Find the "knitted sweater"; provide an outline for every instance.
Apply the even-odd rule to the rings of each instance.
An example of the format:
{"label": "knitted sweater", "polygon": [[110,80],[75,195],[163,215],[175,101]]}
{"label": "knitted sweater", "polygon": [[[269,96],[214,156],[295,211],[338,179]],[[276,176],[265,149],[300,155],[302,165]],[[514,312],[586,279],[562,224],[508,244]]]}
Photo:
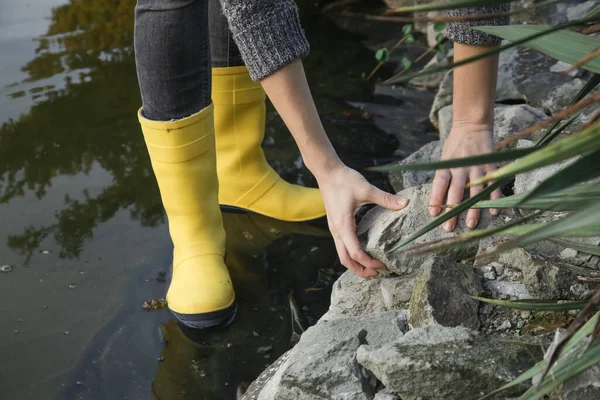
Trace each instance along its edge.
{"label": "knitted sweater", "polygon": [[[309,45],[299,21],[298,10],[294,0],[220,0],[232,34],[253,80],[261,80],[291,62],[308,54],[310,49]],[[503,25],[508,23],[508,18],[495,18],[487,20],[452,23],[448,25],[448,36],[451,40],[465,44],[484,45],[499,42],[498,38],[479,31],[470,30],[468,26],[485,25]],[[507,11],[509,5],[502,5],[486,8],[473,8],[450,11],[449,15],[466,15]]]}

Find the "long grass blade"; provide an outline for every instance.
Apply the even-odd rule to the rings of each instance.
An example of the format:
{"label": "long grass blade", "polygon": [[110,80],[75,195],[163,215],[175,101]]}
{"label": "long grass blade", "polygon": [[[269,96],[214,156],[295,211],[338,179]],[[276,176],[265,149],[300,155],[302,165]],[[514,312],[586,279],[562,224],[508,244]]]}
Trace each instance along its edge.
{"label": "long grass blade", "polygon": [[[420,17],[418,16],[407,17],[395,16],[390,16],[390,14],[405,14],[404,7],[390,9],[385,12],[386,16],[379,16],[385,18],[389,21],[408,22],[462,22],[467,21],[488,19],[521,14],[559,2],[564,0],[547,0],[532,4],[527,7],[522,7],[518,8],[514,7],[509,11],[505,12],[496,12],[473,15],[447,16]],[[444,4],[442,3],[437,3],[433,5]],[[461,7],[452,7],[455,8],[463,8]]]}
{"label": "long grass blade", "polygon": [[568,137],[521,158],[490,173],[484,177],[470,183],[470,186],[479,185],[489,181],[511,177],[519,173],[539,168],[548,165],[582,154],[598,150],[600,149],[600,123],[590,127],[584,131],[577,135]]}
{"label": "long grass blade", "polygon": [[549,28],[545,31],[540,32],[504,45],[481,54],[450,64],[418,71],[412,73],[399,76],[394,76],[383,83],[390,84],[404,82],[408,81],[415,77],[446,71],[459,66],[468,64],[481,59],[495,55],[507,49],[521,45],[531,40],[571,27],[585,25],[585,22],[581,21],[573,21],[562,24]]}
{"label": "long grass blade", "polygon": [[489,208],[514,208],[531,209],[546,209],[554,204],[553,211],[570,211],[579,208],[584,205],[586,205],[595,200],[600,201],[600,185],[593,183],[581,184],[575,187],[570,187],[556,191],[550,194],[526,201],[522,201],[532,193],[532,191],[527,192],[492,200],[484,200],[475,204],[472,208],[486,209]]}
{"label": "long grass blade", "polygon": [[[526,47],[530,48],[545,54],[551,57],[571,64],[575,64],[583,58],[597,49],[600,45],[600,38],[584,35],[580,33],[564,30],[559,30],[531,39],[526,42]],[[549,27],[541,25],[508,25],[506,26],[485,26],[473,28],[483,32],[501,37],[512,42],[519,41],[527,37],[547,31]],[[596,73],[600,73],[600,59],[592,59],[579,67]]]}
{"label": "long grass blade", "polygon": [[570,301],[566,302],[562,300],[517,300],[519,301],[503,300],[474,296],[468,296],[474,299],[485,303],[502,306],[508,308],[533,311],[559,311],[580,310],[584,308],[588,301]]}
{"label": "long grass blade", "polygon": [[580,351],[576,352],[574,356],[569,357],[563,361],[558,363],[550,370],[549,375],[546,379],[542,380],[538,386],[534,388],[530,388],[521,398],[523,400],[534,400],[541,399],[552,392],[556,388],[572,377],[591,367],[600,363],[600,342],[596,342],[587,352]]}
{"label": "long grass blade", "polygon": [[584,19],[590,19],[600,17],[600,5],[597,5],[596,7],[587,13],[584,17]]}
{"label": "long grass blade", "polygon": [[514,231],[521,235],[539,228],[539,224],[526,225],[525,223],[537,217],[540,213],[535,213],[529,216],[517,219],[507,224],[492,228],[469,231],[463,233],[452,237],[428,242],[421,243],[411,246],[405,248],[407,252],[413,252],[416,254],[421,254],[431,252],[442,252],[451,248],[459,247],[475,241],[501,233],[507,235],[515,235]]}
{"label": "long grass blade", "polygon": [[547,223],[536,230],[507,243],[502,245],[498,248],[498,252],[505,251],[530,244],[538,241],[555,237],[559,237],[566,233],[575,233],[580,230],[587,228],[594,230],[600,227],[600,202],[595,202],[586,207],[581,209],[561,219]]}
{"label": "long grass blade", "polygon": [[397,251],[401,248],[412,242],[424,234],[430,231],[440,225],[444,222],[470,208],[474,204],[488,196],[496,189],[507,183],[507,181],[496,181],[490,185],[480,193],[468,199],[449,211],[444,213],[422,228],[405,239],[396,244],[389,252]]}
{"label": "long grass blade", "polygon": [[436,2],[432,4],[426,4],[402,7],[392,9],[387,12],[390,13],[402,13],[415,12],[439,10],[443,10],[473,7],[482,7],[505,4],[517,1],[519,0],[449,0],[447,1]]}
{"label": "long grass blade", "polygon": [[522,200],[525,202],[549,194],[568,187],[600,177],[600,150],[597,150],[577,160],[543,181]]}
{"label": "long grass blade", "polygon": [[513,160],[529,154],[535,151],[537,149],[533,148],[520,149],[498,152],[475,156],[449,160],[437,161],[427,163],[413,164],[391,164],[366,168],[370,171],[383,171],[381,172],[394,171],[423,170],[429,170],[451,168],[502,162]]}
{"label": "long grass blade", "polygon": [[[576,119],[578,117],[579,113],[572,116],[559,128],[557,128],[561,121],[557,121],[550,127],[546,131],[543,136],[538,139],[535,144],[536,147],[540,147],[548,144]],[[600,84],[600,74],[594,74],[574,97],[569,104],[568,107],[574,105],[586,96]]]}
{"label": "long grass blade", "polygon": [[585,254],[600,256],[600,246],[576,242],[569,240],[558,238],[552,238],[551,241],[565,247],[574,249],[580,252],[587,253]]}
{"label": "long grass blade", "polygon": [[[543,360],[510,382],[479,399],[480,400],[486,400],[505,390],[531,379],[536,375],[542,372],[548,364],[547,361]],[[594,328],[600,320],[600,313],[595,314],[588,322],[574,333],[570,338],[566,339],[566,342],[564,346],[564,352],[567,352],[579,343],[580,341],[593,332]],[[577,353],[575,353],[570,356],[575,357]],[[529,390],[534,390],[533,388]]]}

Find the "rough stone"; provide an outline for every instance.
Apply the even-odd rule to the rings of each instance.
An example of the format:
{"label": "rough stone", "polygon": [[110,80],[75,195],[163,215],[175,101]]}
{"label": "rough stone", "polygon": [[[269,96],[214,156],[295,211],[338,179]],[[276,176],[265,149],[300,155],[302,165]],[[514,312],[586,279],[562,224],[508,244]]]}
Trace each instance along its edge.
{"label": "rough stone", "polygon": [[412,293],[415,278],[411,276],[385,276],[377,278],[365,279],[360,277],[348,270],[337,280],[333,286],[329,311],[321,319],[330,320],[352,316],[357,316],[382,312],[405,309]]}
{"label": "rough stone", "polygon": [[375,400],[401,400],[398,396],[394,395],[390,390],[386,388],[376,393],[374,398],[372,399]]}
{"label": "rough stone", "polygon": [[566,9],[566,14],[567,20],[572,21],[582,18],[595,7],[598,6],[598,2],[595,0],[591,0],[574,5],[570,4]]}
{"label": "rough stone", "polygon": [[[394,245],[412,234],[432,220],[428,210],[429,201],[431,190],[431,185],[408,188],[398,193],[399,196],[409,199],[409,204],[405,209],[397,211],[391,211],[376,206],[368,212],[359,224],[357,232],[363,248],[374,257],[382,261],[390,271],[402,275],[418,273],[421,269],[421,265],[427,260],[431,258],[431,254],[416,254],[409,252],[390,252]],[[421,243],[450,237],[469,230],[465,225],[464,214],[458,217],[457,227],[454,232],[448,233],[439,226],[417,239],[414,243]],[[482,213],[478,228],[482,229],[489,228],[505,223],[506,219],[511,219],[517,216],[512,210],[503,210],[500,217],[493,217],[487,212]],[[474,243],[462,247],[449,250],[442,254],[450,260],[453,261],[474,256],[477,250],[478,244]]]}
{"label": "rough stone", "polygon": [[544,72],[535,75],[525,80],[518,84],[518,90],[526,99],[529,104],[536,107],[542,108],[549,113],[555,113],[567,107],[574,97],[581,89],[585,85],[585,81],[579,78],[573,78],[562,73]]}
{"label": "rough stone", "polygon": [[476,330],[479,329],[478,309],[479,303],[468,296],[473,295],[479,295],[481,291],[480,281],[475,275],[473,268],[470,264],[452,263],[440,257],[436,257],[424,262],[422,275],[417,279],[409,308],[409,325],[413,328],[436,324],[449,327],[462,326]]}
{"label": "rough stone", "polygon": [[[515,66],[520,61],[520,53],[518,48],[511,48],[501,53],[499,59],[497,84],[496,93],[496,102],[517,101],[521,101],[525,100],[525,95],[518,90],[517,83],[523,78],[518,75],[519,72]],[[434,99],[429,116],[432,123],[437,127],[440,118],[438,114],[441,109],[452,104],[453,84],[453,71],[449,70],[444,76],[439,85],[439,89]]]}
{"label": "rough stone", "polygon": [[429,114],[429,118],[432,124],[437,128],[439,128],[439,118],[438,114],[441,109],[452,104],[453,84],[453,71],[449,69],[445,74],[440,84],[437,92],[434,98]]}
{"label": "rough stone", "polygon": [[[515,194],[519,194],[527,192],[537,187],[540,183],[564,168],[574,161],[575,158],[572,159],[556,163],[540,168],[518,174],[515,179],[513,190]],[[517,143],[516,147],[519,149],[529,148],[533,146],[533,142],[528,140],[521,139]]]}
{"label": "rough stone", "polygon": [[436,325],[413,329],[393,343],[380,346],[364,345],[359,348],[357,354],[358,362],[372,372],[390,390],[404,400],[431,399],[475,399],[513,379],[534,363],[527,346],[503,342],[482,335],[463,327],[452,328]]}
{"label": "rough stone", "polygon": [[[547,116],[540,110],[525,104],[509,105],[496,104],[494,111],[494,133],[495,141],[498,142],[527,128],[547,118]],[[439,124],[440,138],[443,143],[450,132],[452,124],[452,105],[443,108],[439,112]]]}
{"label": "rough stone", "polygon": [[[393,188],[397,192],[409,187],[419,186],[432,182],[435,172],[436,171],[394,171],[389,173],[389,180]],[[434,141],[425,145],[400,162],[401,165],[420,163],[425,163],[439,160],[442,152],[442,147],[439,141]]]}
{"label": "rough stone", "polygon": [[371,400],[374,396],[377,383],[376,378],[356,361],[356,351],[361,344],[380,345],[391,342],[401,336],[406,328],[406,314],[401,312],[386,312],[362,316],[326,321],[322,320],[305,332],[296,346],[283,356],[283,361],[275,363],[276,367],[269,368],[251,385],[243,399],[248,400],[296,399],[301,400]]}
{"label": "rough stone", "polygon": [[[416,77],[410,80],[408,83],[413,86],[428,88],[438,88],[445,76],[446,72],[439,72],[431,74]],[[449,65],[449,57],[447,53],[437,52],[433,58],[423,67],[423,70],[438,67]]]}
{"label": "rough stone", "polygon": [[[593,292],[593,286],[581,283],[577,277],[584,276],[593,276],[591,269],[576,266],[559,259],[543,257],[539,255],[522,248],[517,248],[477,262],[476,267],[480,268],[490,264],[482,264],[493,262],[503,265],[504,269],[504,275],[494,280],[484,282],[484,288],[495,298],[504,299],[508,298],[521,299],[571,299],[576,300],[581,299]],[[483,245],[481,251],[484,252],[490,249]]]}
{"label": "rough stone", "polygon": [[[560,389],[560,398],[566,400],[597,400],[600,396],[600,364],[589,368],[565,382]],[[548,360],[553,351],[566,334],[566,329],[559,328],[555,333],[554,340],[544,355],[544,359]],[[560,358],[563,358],[575,351],[581,351],[588,343],[590,339],[585,339]],[[540,373],[532,379],[532,384],[537,384],[541,377]]]}

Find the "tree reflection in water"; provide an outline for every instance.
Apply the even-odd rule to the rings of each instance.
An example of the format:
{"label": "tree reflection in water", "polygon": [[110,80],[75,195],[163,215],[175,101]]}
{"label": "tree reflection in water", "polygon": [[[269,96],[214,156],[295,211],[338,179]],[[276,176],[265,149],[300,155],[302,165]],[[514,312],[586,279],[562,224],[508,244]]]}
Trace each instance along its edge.
{"label": "tree reflection in water", "polygon": [[[70,0],[67,4],[54,8],[46,36],[40,38],[35,58],[23,66],[22,70],[28,74],[27,82],[39,81],[66,73],[64,89],[56,89],[51,85],[41,86],[35,96],[40,100],[27,114],[0,125],[0,205],[31,191],[40,199],[44,197],[54,177],[88,174],[96,167],[109,173],[113,182],[99,194],[92,196],[86,191],[76,199],[65,195],[65,207],[56,213],[56,222],[50,225],[26,227],[23,233],[10,236],[7,245],[28,261],[46,238],[52,236],[60,248],[59,257],[71,258],[79,256],[86,239],[92,237],[94,228],[112,217],[119,209],[128,209],[131,217],[145,226],[155,226],[166,221],[158,191],[136,118],[136,111],[140,105],[133,55],[133,20],[134,0]],[[325,27],[322,18],[303,18],[305,28],[312,46],[311,56],[305,60],[306,69],[329,136],[345,161],[352,165],[362,158],[391,155],[398,143],[373,126],[372,121],[362,121],[360,117],[339,117],[340,110],[348,108],[344,99],[351,98],[358,100],[370,95],[370,87],[359,75],[372,66],[372,53],[358,45],[355,37],[334,27],[330,22]],[[269,143],[266,147],[267,156],[285,179],[314,186],[315,181],[305,168],[296,166],[299,155],[291,137],[274,111],[270,108],[268,116],[268,131]],[[313,12],[314,3],[300,1],[300,6],[305,12]],[[73,74],[80,76],[74,83]]]}

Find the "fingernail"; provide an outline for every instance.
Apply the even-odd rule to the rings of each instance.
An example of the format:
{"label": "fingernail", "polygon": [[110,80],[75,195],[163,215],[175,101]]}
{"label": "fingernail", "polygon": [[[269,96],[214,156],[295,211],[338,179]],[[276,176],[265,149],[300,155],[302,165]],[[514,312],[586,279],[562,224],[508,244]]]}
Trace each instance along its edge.
{"label": "fingernail", "polygon": [[497,209],[491,209],[490,212],[493,216],[497,216],[499,214],[499,210]]}
{"label": "fingernail", "polygon": [[450,221],[443,223],[443,228],[447,231],[451,231],[451,223]]}
{"label": "fingernail", "polygon": [[403,198],[398,198],[397,200],[397,204],[402,207],[406,207],[408,204],[408,200]]}
{"label": "fingernail", "polygon": [[475,219],[469,218],[471,219],[468,219],[466,223],[467,225],[467,227],[471,228],[471,229],[476,227],[476,223]]}
{"label": "fingernail", "polygon": [[430,215],[435,216],[440,213],[438,212],[440,211],[438,207],[429,207],[429,209]]}

